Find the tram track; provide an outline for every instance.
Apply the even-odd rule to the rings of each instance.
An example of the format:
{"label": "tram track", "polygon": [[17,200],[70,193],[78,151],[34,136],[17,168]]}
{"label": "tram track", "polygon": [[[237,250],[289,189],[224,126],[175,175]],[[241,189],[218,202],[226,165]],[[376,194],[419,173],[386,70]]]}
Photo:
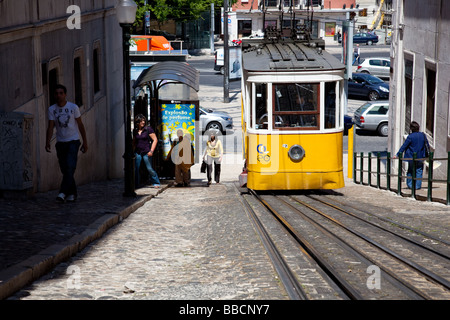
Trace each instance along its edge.
{"label": "tram track", "polygon": [[[344,209],[314,196],[299,195],[293,196],[289,195],[259,194],[250,189],[248,197],[256,198],[272,217],[276,219],[311,259],[313,259],[326,279],[340,291],[336,295],[342,296],[346,299],[447,299],[450,295],[448,277],[448,254],[423,245],[417,241],[398,235],[393,231],[374,224],[359,217],[355,217]],[[378,281],[382,281],[382,288],[378,289],[370,286],[369,279],[374,280],[368,270],[374,267],[380,272]],[[353,227],[355,222],[348,222],[350,218],[365,226],[359,231]],[[345,217],[345,222],[338,220],[335,216],[338,212]],[[434,265],[430,265],[427,261],[437,261]],[[425,257],[424,261],[420,261],[420,257]],[[395,242],[392,237],[398,238]],[[384,237],[388,240],[381,241]],[[394,243],[390,244],[385,241]]]}

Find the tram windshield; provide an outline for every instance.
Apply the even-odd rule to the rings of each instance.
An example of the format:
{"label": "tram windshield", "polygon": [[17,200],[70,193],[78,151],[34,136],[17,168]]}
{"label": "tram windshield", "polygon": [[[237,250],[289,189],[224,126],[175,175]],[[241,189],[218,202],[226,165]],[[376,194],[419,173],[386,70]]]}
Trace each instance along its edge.
{"label": "tram windshield", "polygon": [[[319,130],[321,127],[325,129],[338,129],[340,125],[339,115],[341,111],[339,105],[339,95],[335,93],[339,91],[338,82],[325,82],[323,86],[319,83],[275,83],[271,84],[263,83],[253,83],[252,88],[253,92],[252,101],[254,108],[250,108],[250,122],[251,126],[259,130]],[[321,90],[323,90],[323,100],[324,106],[321,106]]]}
{"label": "tram windshield", "polygon": [[292,84],[273,84],[273,128],[276,129],[291,129],[298,128],[319,129],[320,92],[320,84],[318,83],[309,84],[299,83]]}

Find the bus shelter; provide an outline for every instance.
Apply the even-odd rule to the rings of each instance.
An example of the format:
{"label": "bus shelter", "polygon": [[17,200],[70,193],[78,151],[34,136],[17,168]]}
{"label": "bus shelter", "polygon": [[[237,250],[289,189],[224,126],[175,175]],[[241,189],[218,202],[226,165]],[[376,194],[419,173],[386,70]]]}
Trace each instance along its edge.
{"label": "bus shelter", "polygon": [[199,89],[199,71],[185,62],[173,61],[164,61],[153,65],[142,71],[134,85],[134,89],[147,87],[150,95],[150,108],[149,123],[154,129],[158,139],[157,153],[153,158],[153,166],[161,178],[167,178],[172,179],[174,176],[174,164],[168,156],[171,148],[178,140],[177,132],[183,130],[183,136],[189,135],[194,152],[194,157],[196,164],[199,159],[199,129],[198,125],[199,117],[199,101],[197,93]]}

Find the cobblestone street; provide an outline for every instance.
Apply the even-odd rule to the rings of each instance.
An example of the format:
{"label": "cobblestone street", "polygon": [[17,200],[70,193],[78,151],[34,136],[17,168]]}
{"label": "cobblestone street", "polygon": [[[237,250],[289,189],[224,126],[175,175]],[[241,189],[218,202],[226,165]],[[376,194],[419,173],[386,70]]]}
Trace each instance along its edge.
{"label": "cobblestone street", "polygon": [[29,299],[203,299],[287,299],[278,282],[273,269],[244,211],[236,198],[236,191],[231,183],[213,185],[207,188],[203,182],[194,182],[192,188],[170,188],[144,205],[125,220],[110,230],[104,237],[88,246],[85,250],[33,284],[32,288],[26,288],[17,294],[14,298]]}

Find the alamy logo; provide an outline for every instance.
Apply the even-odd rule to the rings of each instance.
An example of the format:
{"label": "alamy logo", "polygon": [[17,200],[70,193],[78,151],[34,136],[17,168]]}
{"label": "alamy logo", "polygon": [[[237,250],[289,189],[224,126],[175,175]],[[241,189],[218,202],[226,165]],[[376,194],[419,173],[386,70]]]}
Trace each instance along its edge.
{"label": "alamy logo", "polygon": [[67,280],[66,285],[67,283],[67,289],[80,289],[81,287],[81,268],[75,265],[71,265],[67,268],[66,273],[68,275],[70,275]]}
{"label": "alamy logo", "polygon": [[66,24],[68,29],[70,30],[77,29],[81,29],[81,10],[79,6],[75,5],[72,5],[67,8],[66,13],[71,14],[71,15],[67,20]]}
{"label": "alamy logo", "polygon": [[372,290],[377,289],[381,289],[381,271],[379,267],[374,265],[372,265],[367,268],[367,274],[371,274],[368,278],[366,284],[368,289]]}

